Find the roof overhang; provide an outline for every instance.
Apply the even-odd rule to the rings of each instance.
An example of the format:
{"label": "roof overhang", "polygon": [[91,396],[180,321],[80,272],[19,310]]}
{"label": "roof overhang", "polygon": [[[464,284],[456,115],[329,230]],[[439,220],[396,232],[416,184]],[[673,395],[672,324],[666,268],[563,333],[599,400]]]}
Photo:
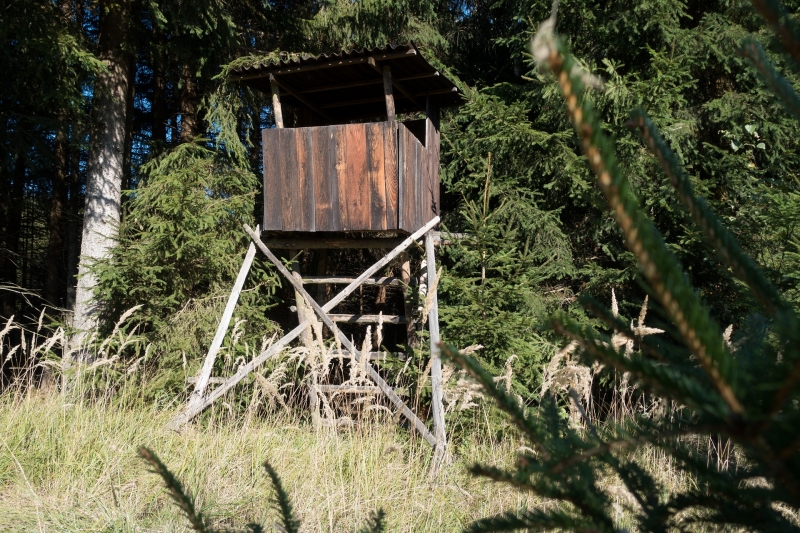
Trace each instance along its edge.
{"label": "roof overhang", "polygon": [[281,102],[295,107],[304,106],[330,119],[339,120],[386,115],[386,110],[383,83],[383,66],[390,66],[396,112],[401,113],[424,111],[427,98],[437,107],[451,107],[463,104],[463,99],[456,86],[426,61],[412,42],[405,45],[389,46],[367,50],[343,51],[339,54],[300,57],[287,60],[272,60],[264,64],[239,70],[232,78],[265,93],[271,93],[271,81],[275,81],[281,90]]}

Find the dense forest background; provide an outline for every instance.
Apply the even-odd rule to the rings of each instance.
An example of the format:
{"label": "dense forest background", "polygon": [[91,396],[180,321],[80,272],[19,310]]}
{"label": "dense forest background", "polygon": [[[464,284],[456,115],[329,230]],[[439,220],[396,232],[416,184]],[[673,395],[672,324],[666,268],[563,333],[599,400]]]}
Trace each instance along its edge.
{"label": "dense forest background", "polygon": [[[160,368],[199,364],[246,248],[241,225],[260,219],[260,129],[274,125],[268,100],[228,80],[230,69],[250,57],[289,52],[314,54],[412,41],[465,92],[467,104],[442,116],[442,174],[444,226],[471,236],[444,250],[441,289],[442,339],[458,346],[481,344],[480,359],[497,375],[510,355],[516,355],[515,390],[529,398],[536,393],[544,363],[557,349],[546,323],[554,310],[564,309],[580,321],[592,321],[574,301],[583,292],[608,303],[614,288],[623,318],[637,315],[646,294],[635,262],[594,182],[552,77],[534,71],[528,46],[539,22],[550,14],[550,1],[362,1],[292,2],[141,0],[87,2],[25,0],[5,4],[0,21],[2,84],[0,88],[0,211],[0,315],[38,321],[40,309],[47,305],[49,321],[60,321],[74,307],[87,183],[104,129],[97,120],[111,78],[124,106],[119,181],[124,192],[116,246],[108,259],[94,265],[102,326],[109,329],[125,311],[140,304],[135,316]],[[626,128],[627,110],[640,106],[649,114],[682,160],[695,185],[791,304],[800,304],[800,190],[797,128],[738,52],[740,40],[749,36],[762,43],[771,59],[796,87],[798,79],[750,4],[742,1],[620,0],[604,2],[565,0],[559,5],[558,33],[599,83],[591,95],[607,130],[616,136],[619,161],[645,207],[721,325],[733,324],[733,343],[761,336],[767,327],[747,291],[711,253],[638,138]],[[277,327],[268,314],[280,297],[277,279],[263,263],[251,275],[236,318],[245,318],[244,335],[256,339]]]}

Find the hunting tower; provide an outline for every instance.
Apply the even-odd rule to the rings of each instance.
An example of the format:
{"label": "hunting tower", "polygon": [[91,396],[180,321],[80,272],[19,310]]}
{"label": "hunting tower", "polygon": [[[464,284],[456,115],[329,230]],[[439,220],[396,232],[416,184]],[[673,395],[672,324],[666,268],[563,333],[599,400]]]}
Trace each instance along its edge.
{"label": "hunting tower", "polygon": [[[441,402],[441,369],[438,353],[438,310],[435,294],[426,296],[431,341],[434,436],[369,363],[371,353],[360,353],[335,325],[336,321],[364,324],[374,322],[406,323],[411,334],[414,319],[410,316],[340,315],[328,313],[363,284],[407,286],[414,284],[405,265],[402,278],[372,277],[419,239],[425,239],[427,283],[435,293],[434,229],[440,218],[439,165],[439,109],[462,104],[456,86],[427,62],[413,43],[379,49],[347,51],[337,54],[268,61],[240,70],[236,79],[271,96],[275,127],[262,130],[264,209],[261,233],[246,228],[253,241],[239,277],[244,281],[257,245],[295,287],[300,325],[275,345],[286,346],[292,339],[305,334],[315,315],[359,361],[364,356],[374,387],[359,387],[384,393],[438,451],[444,453],[444,414]],[[269,249],[288,250],[347,248],[392,249],[388,254],[356,278],[321,275],[303,277],[297,267],[290,273]],[[205,396],[213,361],[231,317],[225,314],[189,404],[202,408],[224,384]],[[302,286],[309,284],[343,284],[348,286],[327,302],[316,303]],[[319,423],[318,393],[349,393],[359,388],[311,383],[310,392],[315,419]],[[228,304],[232,313],[241,285],[238,280]],[[398,122],[400,113],[411,119]]]}

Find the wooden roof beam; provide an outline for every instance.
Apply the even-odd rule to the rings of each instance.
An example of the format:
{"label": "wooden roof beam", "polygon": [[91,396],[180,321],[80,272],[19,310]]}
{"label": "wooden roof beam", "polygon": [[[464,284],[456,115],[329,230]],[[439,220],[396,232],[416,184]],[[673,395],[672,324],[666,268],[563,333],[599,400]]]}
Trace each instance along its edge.
{"label": "wooden roof beam", "polygon": [[297,91],[285,82],[280,80],[272,74],[270,74],[269,79],[271,84],[274,83],[281,87],[285,92],[292,96],[312,110],[328,120],[333,120],[333,117],[306,99]]}
{"label": "wooden roof beam", "polygon": [[[311,88],[298,91],[302,94],[308,94],[336,90],[373,85],[377,85],[382,83],[382,78],[374,78],[376,79],[365,80]],[[440,76],[439,71],[434,71],[404,77],[397,79],[401,82]]]}
{"label": "wooden roof beam", "polygon": [[[423,108],[413,95],[409,92],[401,82],[396,79],[397,78],[392,77],[392,85],[405,96],[415,105],[419,108]],[[383,68],[378,65],[376,59],[373,57],[369,57],[367,63],[374,69],[383,75]]]}
{"label": "wooden roof beam", "polygon": [[407,51],[378,54],[374,56],[336,60],[323,63],[309,64],[303,64],[296,66],[292,66],[271,70],[266,70],[252,74],[244,74],[240,76],[232,77],[232,81],[243,81],[252,79],[265,78],[271,74],[276,76],[281,75],[298,73],[352,65],[368,63],[369,60],[374,58],[381,60],[396,59],[415,56],[418,53],[412,48]]}
{"label": "wooden roof beam", "polygon": [[[384,101],[384,96],[379,97],[374,97],[354,100],[334,102],[322,105],[321,108],[326,109],[364,104],[369,103],[375,103]],[[424,94],[418,95],[423,97],[444,94],[457,93],[458,89],[454,87],[450,89],[441,89],[425,92]],[[399,97],[407,98],[406,95],[398,96]],[[422,108],[424,111],[425,107]]]}

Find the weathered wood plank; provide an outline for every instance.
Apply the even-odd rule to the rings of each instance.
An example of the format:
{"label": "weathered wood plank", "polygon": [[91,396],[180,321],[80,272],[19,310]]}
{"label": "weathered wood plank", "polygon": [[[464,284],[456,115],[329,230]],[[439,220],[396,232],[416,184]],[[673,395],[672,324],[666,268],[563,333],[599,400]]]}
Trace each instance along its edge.
{"label": "weathered wood plank", "polygon": [[282,129],[264,129],[262,133],[264,188],[264,230],[282,230],[281,203],[281,191],[279,178],[280,174],[280,136]]}
{"label": "weathered wood plank", "polygon": [[300,202],[298,186],[298,168],[296,135],[294,129],[282,129],[280,136],[281,153],[280,158],[280,179],[282,208],[281,213],[283,230],[298,231],[300,227]]}
{"label": "weathered wood plank", "polygon": [[331,162],[334,166],[331,175],[332,184],[336,187],[337,209],[341,221],[337,230],[345,230],[351,227],[347,206],[348,198],[347,167],[347,139],[345,126],[333,126],[331,141],[332,157]]}
{"label": "weathered wood plank", "polygon": [[426,102],[426,146],[428,158],[427,171],[428,200],[430,203],[430,208],[426,218],[432,218],[440,213],[440,180],[439,175],[440,169],[439,165],[440,149],[440,133],[439,129],[440,119],[440,110],[435,105],[429,97]]}
{"label": "weathered wood plank", "polygon": [[189,400],[190,404],[200,402],[205,394],[208,384],[212,382],[211,374],[214,366],[215,360],[225,338],[238,299],[251,267],[256,253],[255,245],[251,242],[228,299],[213,339],[208,351],[202,367],[196,378],[194,390]]}
{"label": "weathered wood plank", "polygon": [[[297,223],[300,231],[315,231],[315,201],[313,167],[313,143],[311,135],[312,128],[296,128],[295,135],[298,171],[297,175],[298,183],[298,197],[299,201]],[[291,176],[286,178],[291,180]]]}
{"label": "weathered wood plank", "polygon": [[409,231],[415,230],[423,224],[422,208],[423,202],[423,178],[424,148],[417,138],[414,137],[414,214],[414,225]]}
{"label": "weathered wood plank", "polygon": [[434,424],[434,435],[437,441],[431,473],[435,478],[446,454],[446,438],[443,399],[443,384],[442,369],[439,346],[440,339],[439,328],[437,285],[436,278],[437,273],[436,268],[433,232],[429,231],[426,235],[425,240],[427,271],[429,291],[433,291],[428,317],[431,363],[432,408]]}
{"label": "weathered wood plank", "polygon": [[380,323],[387,324],[403,324],[407,322],[405,316],[391,315],[348,314],[329,314],[329,316],[333,322],[355,324],[376,324]]}
{"label": "weathered wood plank", "polygon": [[[307,276],[303,278],[303,284],[349,284],[356,278],[328,276]],[[364,285],[375,285],[398,286],[403,286],[403,282],[402,279],[395,277],[378,277],[374,278],[370,278],[364,281]]]}
{"label": "weathered wood plank", "polygon": [[386,212],[387,229],[398,229],[398,161],[397,138],[397,122],[387,122],[382,124],[384,140],[384,155]]}
{"label": "weathered wood plank", "polygon": [[371,218],[370,207],[371,185],[370,187],[367,160],[366,124],[349,124],[345,127],[346,135],[346,185],[347,195],[346,199],[348,223],[344,230],[363,230],[370,229]]}
{"label": "weathered wood plank", "polygon": [[364,394],[366,393],[377,394],[381,392],[380,388],[376,386],[364,386],[342,385],[331,385],[321,384],[316,386],[317,390],[321,392],[343,394]]}
{"label": "weathered wood plank", "polygon": [[370,186],[370,230],[387,229],[386,181],[385,168],[385,152],[382,123],[371,123],[366,125],[367,166]]}
{"label": "weathered wood plank", "polygon": [[315,230],[320,231],[336,231],[335,217],[338,207],[333,201],[333,191],[331,185],[331,177],[329,173],[331,152],[330,148],[331,132],[331,127],[317,127],[310,128],[312,139],[312,161],[311,166],[313,175],[315,203]]}

